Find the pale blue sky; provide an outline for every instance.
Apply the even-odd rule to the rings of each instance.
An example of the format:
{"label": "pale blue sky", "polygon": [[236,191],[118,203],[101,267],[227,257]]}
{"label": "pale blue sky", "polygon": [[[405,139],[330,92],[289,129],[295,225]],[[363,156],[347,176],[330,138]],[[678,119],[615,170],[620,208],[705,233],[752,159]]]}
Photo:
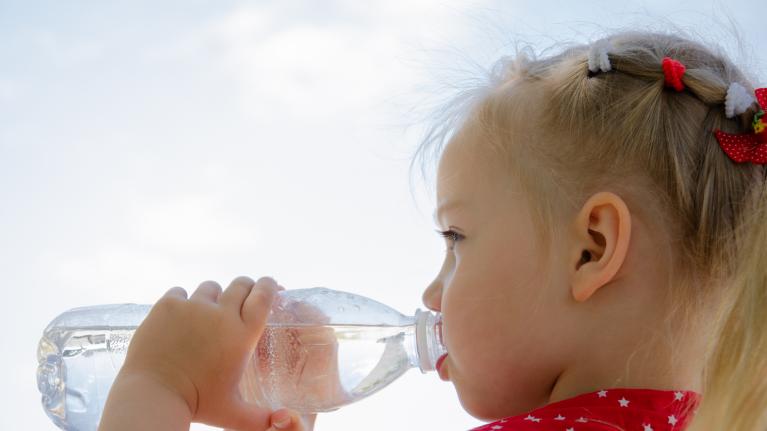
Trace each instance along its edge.
{"label": "pale blue sky", "polygon": [[[37,340],[50,319],[74,306],[122,302],[151,303],[174,284],[193,290],[202,280],[213,279],[225,284],[238,275],[271,275],[288,288],[322,286],[364,294],[410,314],[421,305],[421,293],[438,271],[445,245],[433,232],[433,199],[418,183],[414,200],[408,184],[408,158],[424,128],[418,119],[442,96],[439,81],[470,79],[473,64],[485,67],[509,50],[503,44],[521,37],[543,48],[553,41],[588,41],[606,26],[652,25],[663,29],[662,18],[724,44],[735,55],[735,45],[722,24],[729,12],[747,45],[745,66],[764,86],[766,29],[758,17],[756,0],[709,2],[623,1],[544,2],[536,1],[326,1],[236,2],[232,1],[122,2],[0,1],[0,200],[0,265],[7,301],[1,320],[7,354],[0,356],[5,389],[0,397],[0,429],[55,430],[41,408],[35,380]],[[465,429],[481,424],[462,410],[452,386],[431,375],[413,371],[373,397],[318,418],[316,430],[366,430]]]}

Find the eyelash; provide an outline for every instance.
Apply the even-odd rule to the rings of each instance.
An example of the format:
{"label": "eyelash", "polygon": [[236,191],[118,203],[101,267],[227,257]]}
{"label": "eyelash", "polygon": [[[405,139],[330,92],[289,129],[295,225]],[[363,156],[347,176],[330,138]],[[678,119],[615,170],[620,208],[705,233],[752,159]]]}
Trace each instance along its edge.
{"label": "eyelash", "polygon": [[[442,231],[436,230],[437,233],[443,237],[451,241],[452,241],[453,245],[452,246],[454,247],[456,242],[463,240],[465,237],[451,229],[446,231]],[[453,247],[449,247],[450,250]]]}

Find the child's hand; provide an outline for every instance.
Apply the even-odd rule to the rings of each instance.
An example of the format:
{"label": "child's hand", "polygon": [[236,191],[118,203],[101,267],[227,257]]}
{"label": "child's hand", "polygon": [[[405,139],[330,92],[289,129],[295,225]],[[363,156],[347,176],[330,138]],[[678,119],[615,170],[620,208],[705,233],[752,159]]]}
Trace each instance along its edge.
{"label": "child's hand", "polygon": [[[153,381],[186,403],[192,421],[235,430],[267,430],[272,424],[271,411],[249,403],[242,399],[238,386],[244,369],[265,327],[266,319],[276,292],[280,288],[272,278],[262,278],[255,282],[247,277],[237,277],[224,292],[217,283],[210,281],[203,282],[188,300],[184,288],[173,287],[154,305],[144,322],[139,326],[132,340],[124,363],[115,382],[137,380]],[[290,430],[302,430],[302,424],[294,419]],[[295,412],[288,410],[288,414],[298,418]]]}

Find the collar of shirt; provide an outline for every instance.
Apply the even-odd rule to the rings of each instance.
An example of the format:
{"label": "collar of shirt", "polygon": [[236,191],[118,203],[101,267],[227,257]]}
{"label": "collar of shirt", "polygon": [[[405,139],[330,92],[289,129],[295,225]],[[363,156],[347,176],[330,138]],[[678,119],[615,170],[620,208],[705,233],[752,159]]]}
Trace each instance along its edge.
{"label": "collar of shirt", "polygon": [[583,394],[567,399],[555,402],[523,414],[506,418],[474,428],[470,431],[517,431],[530,430],[545,431],[549,430],[566,431],[626,430],[647,431],[680,431],[690,422],[701,400],[701,395],[693,391],[626,388],[610,388]]}

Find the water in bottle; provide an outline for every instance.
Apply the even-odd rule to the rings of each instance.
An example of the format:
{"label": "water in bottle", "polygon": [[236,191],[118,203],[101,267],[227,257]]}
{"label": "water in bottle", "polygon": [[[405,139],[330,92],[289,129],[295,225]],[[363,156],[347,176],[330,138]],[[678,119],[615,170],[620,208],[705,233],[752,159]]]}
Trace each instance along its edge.
{"label": "water in bottle", "polygon": [[[240,390],[245,399],[271,409],[288,407],[304,413],[330,411],[363,398],[385,387],[413,366],[424,372],[434,370],[438,359],[447,353],[442,340],[441,315],[418,309],[414,316],[405,316],[385,305],[358,295],[321,288],[279,291],[267,319],[267,324],[240,383]],[[111,385],[125,358],[132,335],[151,309],[150,305],[119,304],[77,308],[63,313],[48,325],[39,344],[37,380],[44,408],[56,425],[65,430],[96,430]]]}

